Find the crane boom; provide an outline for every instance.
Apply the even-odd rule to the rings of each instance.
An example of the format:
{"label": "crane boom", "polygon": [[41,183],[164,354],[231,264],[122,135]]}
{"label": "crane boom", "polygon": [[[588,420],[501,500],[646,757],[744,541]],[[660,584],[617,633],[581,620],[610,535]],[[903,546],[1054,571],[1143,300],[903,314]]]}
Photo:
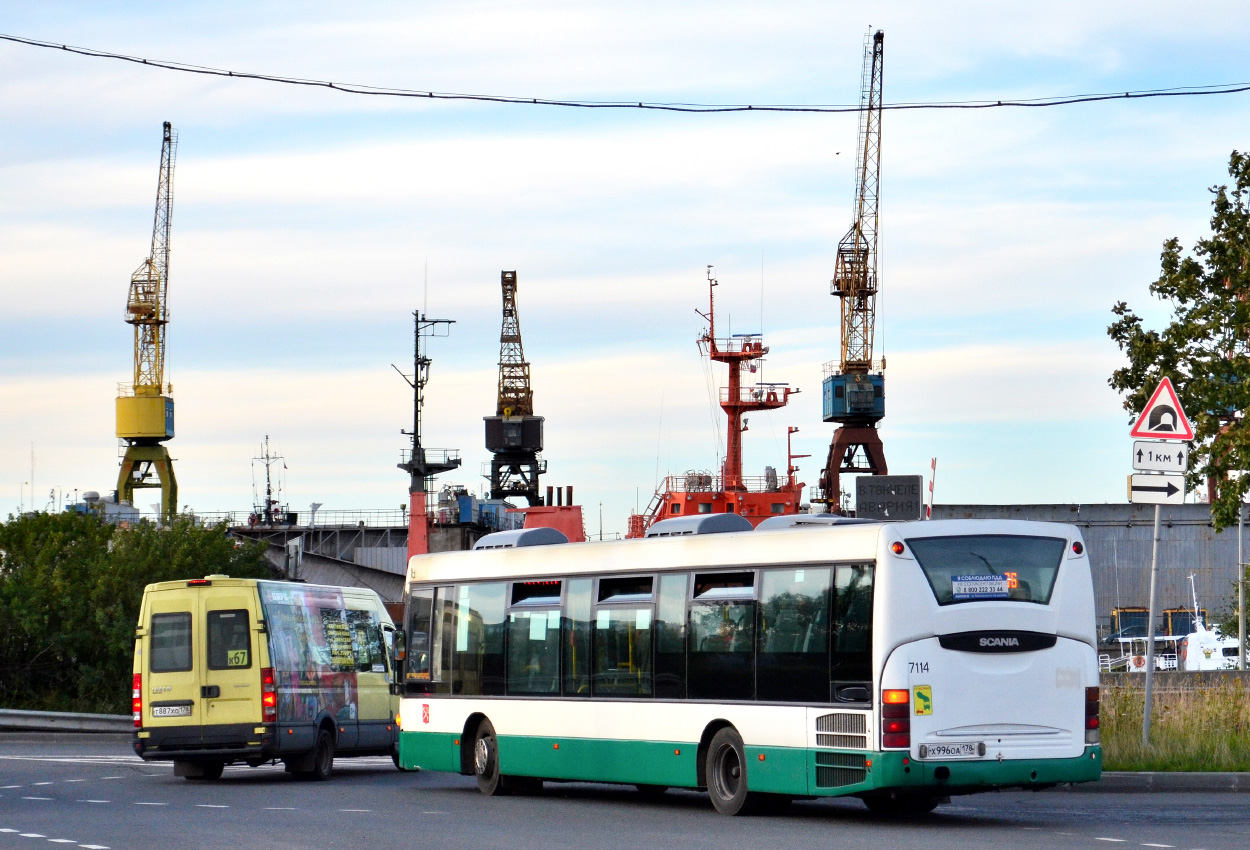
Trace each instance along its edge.
{"label": "crane boom", "polygon": [[539,476],[546,471],[546,462],[538,457],[543,447],[543,417],[534,415],[529,365],[524,356],[517,307],[517,276],[515,271],[501,271],[502,309],[503,314],[500,339],[499,377],[496,414],[485,418],[485,446],[493,455],[490,467],[490,499],[504,499],[510,496],[524,497],[530,506],[542,505],[542,498],[539,491]]}

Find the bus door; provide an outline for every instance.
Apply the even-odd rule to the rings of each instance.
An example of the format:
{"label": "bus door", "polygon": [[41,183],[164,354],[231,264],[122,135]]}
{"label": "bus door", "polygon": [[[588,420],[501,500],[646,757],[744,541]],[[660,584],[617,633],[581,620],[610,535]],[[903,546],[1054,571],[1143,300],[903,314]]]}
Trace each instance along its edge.
{"label": "bus door", "polygon": [[389,748],[395,739],[393,715],[391,711],[392,699],[381,626],[378,616],[373,610],[349,610],[347,612],[356,660],[356,672],[358,695],[358,746],[362,749],[378,749]]}
{"label": "bus door", "polygon": [[[261,661],[257,652],[262,636],[253,613],[256,607],[251,587],[223,588],[197,594],[204,604],[200,642],[203,648],[199,666],[199,694],[202,706],[201,721],[205,727],[225,725],[255,724],[262,721],[260,673]],[[210,743],[206,729],[205,741]]]}
{"label": "bus door", "polygon": [[184,746],[197,746],[201,743],[200,726],[202,719],[199,672],[193,658],[193,639],[197,636],[193,609],[198,604],[197,594],[190,591],[151,592],[148,596],[148,620],[141,624],[139,638],[143,658],[140,668],[146,693],[142,694],[145,716],[141,719],[144,727],[163,730],[161,745],[173,748]]}

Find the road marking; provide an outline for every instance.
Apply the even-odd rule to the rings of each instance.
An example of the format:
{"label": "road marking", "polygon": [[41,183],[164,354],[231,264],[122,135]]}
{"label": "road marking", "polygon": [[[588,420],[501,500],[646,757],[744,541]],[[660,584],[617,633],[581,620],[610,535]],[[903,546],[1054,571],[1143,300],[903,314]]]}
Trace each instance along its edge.
{"label": "road marking", "polygon": [[37,782],[31,784],[34,786],[42,786],[51,785],[55,783],[52,781],[45,781],[41,782]]}
{"label": "road marking", "polygon": [[210,808],[218,808],[222,809],[231,807],[228,805],[204,804],[197,804],[197,807]]}
{"label": "road marking", "polygon": [[296,811],[297,809],[293,807],[266,807],[265,811],[266,810],[271,810],[275,811],[280,810],[292,811]]}
{"label": "road marking", "polygon": [[20,788],[24,786],[18,785],[10,785],[8,786],[0,786],[0,788],[4,789],[4,790]]}
{"label": "road marking", "polygon": [[1155,843],[1144,843],[1140,846],[1148,847],[1163,848],[1173,848],[1174,845],[1161,844]]}
{"label": "road marking", "polygon": [[125,777],[121,776],[104,776],[106,777],[102,777],[102,779],[107,780],[113,780],[122,779]]}
{"label": "road marking", "polygon": [[0,833],[17,833],[18,831],[14,829],[5,828],[1,828],[3,829],[0,829]]}
{"label": "road marking", "polygon": [[53,798],[43,797],[29,796],[25,796],[21,798],[26,800],[45,801],[49,801]]}
{"label": "road marking", "polygon": [[169,803],[159,802],[136,802],[135,805],[154,806],[167,806]]}
{"label": "road marking", "polygon": [[87,850],[111,850],[108,846],[101,845],[87,844],[79,844],[78,846]]}
{"label": "road marking", "polygon": [[77,843],[74,839],[47,839],[52,843],[71,843],[69,844]]}
{"label": "road marking", "polygon": [[1123,839],[1104,837],[1096,837],[1095,840],[1110,842],[1123,843],[1127,840]]}
{"label": "road marking", "polygon": [[46,836],[42,834],[32,833],[20,833],[20,837],[39,838],[45,838]]}
{"label": "road marking", "polygon": [[422,814],[447,814],[447,812],[443,811],[423,811]]}

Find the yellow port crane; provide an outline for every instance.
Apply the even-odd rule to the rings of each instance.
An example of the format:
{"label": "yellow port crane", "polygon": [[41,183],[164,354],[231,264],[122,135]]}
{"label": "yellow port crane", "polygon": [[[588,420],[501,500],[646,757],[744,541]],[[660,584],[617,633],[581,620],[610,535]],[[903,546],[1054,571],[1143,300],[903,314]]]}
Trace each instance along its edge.
{"label": "yellow port crane", "polygon": [[120,383],[116,406],[116,436],[126,444],[117,483],[117,499],[133,503],[135,489],[160,487],[161,492],[161,515],[168,519],[176,515],[178,494],[172,459],[164,442],[174,437],[174,406],[171,384],[165,383],[166,326],[168,321],[167,302],[173,175],[178,136],[169,122],[164,122],[162,148],[150,254],[132,275],[124,320],[134,328],[134,367],[132,383]]}

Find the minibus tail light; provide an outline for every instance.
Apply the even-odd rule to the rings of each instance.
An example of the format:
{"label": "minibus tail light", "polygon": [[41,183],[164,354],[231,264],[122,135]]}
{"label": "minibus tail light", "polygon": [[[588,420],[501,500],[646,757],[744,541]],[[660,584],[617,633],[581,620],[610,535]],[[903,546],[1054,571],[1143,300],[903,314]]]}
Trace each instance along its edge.
{"label": "minibus tail light", "polygon": [[140,673],[134,673],[133,678],[132,701],[132,708],[133,724],[135,728],[140,728],[142,724],[143,701],[142,696],[142,677]]}
{"label": "minibus tail light", "polygon": [[262,717],[264,723],[271,723],[276,722],[277,696],[274,669],[270,667],[261,668]]}
{"label": "minibus tail light", "polygon": [[1085,744],[1100,744],[1100,690],[1097,686],[1085,688]]}
{"label": "minibus tail light", "polygon": [[910,691],[905,689],[884,689],[881,694],[881,718],[882,748],[910,748]]}

